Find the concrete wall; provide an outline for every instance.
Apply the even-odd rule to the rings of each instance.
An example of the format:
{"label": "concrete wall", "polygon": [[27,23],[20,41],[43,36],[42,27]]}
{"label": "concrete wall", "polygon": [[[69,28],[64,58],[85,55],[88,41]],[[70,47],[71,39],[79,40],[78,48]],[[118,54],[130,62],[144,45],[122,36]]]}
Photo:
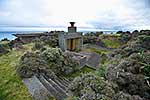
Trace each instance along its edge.
{"label": "concrete wall", "polygon": [[65,34],[67,33],[64,32],[62,32],[58,34],[59,42],[59,46],[64,52],[66,49],[66,43]]}
{"label": "concrete wall", "polygon": [[39,37],[20,37],[19,39],[24,43],[30,43],[36,40],[37,39],[41,38]]}
{"label": "concrete wall", "polygon": [[77,32],[77,28],[75,27],[68,27],[68,31],[69,33],[76,32]]}
{"label": "concrete wall", "polygon": [[81,33],[79,34],[72,33],[74,34],[69,33],[71,34],[63,32],[61,33],[59,33],[59,47],[64,51],[68,49],[69,50],[71,50],[71,46],[70,48],[71,44],[71,39],[74,39],[72,40],[73,44],[71,45],[73,45],[72,49],[75,50],[81,50],[82,49],[83,41]]}

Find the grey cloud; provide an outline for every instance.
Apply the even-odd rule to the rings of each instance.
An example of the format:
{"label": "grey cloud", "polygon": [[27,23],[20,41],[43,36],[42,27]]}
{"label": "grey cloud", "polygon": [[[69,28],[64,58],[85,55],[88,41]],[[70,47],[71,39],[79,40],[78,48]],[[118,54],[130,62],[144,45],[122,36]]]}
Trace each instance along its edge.
{"label": "grey cloud", "polygon": [[[103,29],[122,30],[127,30],[136,28],[142,26],[149,26],[150,24],[149,17],[150,19],[150,0],[121,0],[121,1],[120,5],[114,5],[117,7],[110,9],[112,8],[106,8],[109,9],[102,12],[100,8],[100,10],[97,14],[95,18],[91,19],[88,19],[90,20],[84,23],[89,24],[96,28]],[[16,6],[12,5],[14,4],[9,3],[10,0],[0,0],[0,12],[6,12],[10,13],[8,16],[0,15],[1,19],[0,20],[0,24],[13,26],[14,25],[49,25],[47,24],[40,23],[40,19],[43,18],[41,19],[47,18],[47,16],[53,15],[52,12],[46,12],[44,7],[43,0],[13,0],[16,1],[21,1],[20,3],[16,3]],[[128,19],[128,16],[123,16],[123,18],[120,18],[120,12],[118,12],[120,6],[131,10],[129,17]],[[48,4],[51,5],[53,4]]]}
{"label": "grey cloud", "polygon": [[[132,11],[134,12],[129,15],[134,18],[130,19],[128,17],[127,19],[125,15],[125,19],[121,19],[116,16],[116,12],[118,11],[107,12],[105,16],[105,12],[103,15],[100,14],[99,16],[102,16],[103,16],[104,17],[100,17],[96,20],[88,22],[91,23],[94,27],[99,28],[111,29],[118,30],[127,30],[132,29],[133,31],[135,27],[138,28],[136,27],[146,26],[150,26],[150,20],[149,22],[150,14],[150,8],[149,8],[145,5],[150,5],[150,0],[132,0],[128,1],[123,0],[122,5],[119,6],[127,6],[125,7],[132,9],[130,10],[134,10]],[[115,10],[117,10],[116,8]]]}

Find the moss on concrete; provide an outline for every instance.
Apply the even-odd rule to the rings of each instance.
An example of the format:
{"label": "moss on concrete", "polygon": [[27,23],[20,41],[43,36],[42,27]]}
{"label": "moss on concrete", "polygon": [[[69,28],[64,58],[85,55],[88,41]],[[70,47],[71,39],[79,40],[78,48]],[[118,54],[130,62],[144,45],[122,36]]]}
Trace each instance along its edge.
{"label": "moss on concrete", "polygon": [[93,72],[94,74],[95,70],[90,68],[86,66],[81,69],[73,73],[66,76],[66,77],[70,78],[74,78],[82,75],[85,74],[90,73],[88,72]]}

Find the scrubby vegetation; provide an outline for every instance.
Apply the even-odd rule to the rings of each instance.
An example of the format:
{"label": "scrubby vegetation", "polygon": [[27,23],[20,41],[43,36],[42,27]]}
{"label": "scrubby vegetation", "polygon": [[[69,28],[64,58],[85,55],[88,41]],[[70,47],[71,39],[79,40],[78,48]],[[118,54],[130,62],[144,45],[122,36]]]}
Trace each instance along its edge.
{"label": "scrubby vegetation", "polygon": [[86,74],[84,75],[83,75],[80,77],[75,78],[73,82],[70,85],[68,90],[70,93],[70,95],[72,95],[81,99],[82,100],[110,100],[113,96],[115,93],[116,92],[112,89],[112,85],[108,83],[105,81],[104,80],[104,79],[93,74]]}
{"label": "scrubby vegetation", "polygon": [[41,55],[42,55],[45,60],[47,61],[50,68],[56,75],[68,74],[73,72],[78,69],[78,64],[67,55],[64,54],[61,49],[57,48],[48,48],[47,50],[43,51]]}
{"label": "scrubby vegetation", "polygon": [[104,34],[100,35],[100,38],[102,42],[105,46],[107,48],[119,48],[122,44],[119,39],[120,39],[121,36],[118,34]]}
{"label": "scrubby vegetation", "polygon": [[83,43],[86,44],[93,44],[101,47],[110,48],[117,48],[121,46],[122,44],[122,42],[120,42],[120,36],[123,37],[119,34],[104,34],[101,32],[99,33],[88,33],[84,35],[83,40],[84,40]]}
{"label": "scrubby vegetation", "polygon": [[[150,58],[150,39],[149,34],[150,36],[150,31],[144,31],[140,32],[134,31],[133,34],[126,32],[130,34],[129,39],[127,39],[123,46],[115,50],[110,54],[109,55],[110,57],[102,64],[100,64],[100,68],[96,70],[95,74],[91,74],[93,75],[90,77],[102,77],[103,81],[107,83],[107,85],[101,87],[105,87],[109,84],[111,84],[109,88],[111,89],[112,96],[105,95],[105,93],[108,94],[110,90],[103,93],[102,94],[103,89],[102,89],[96,94],[95,90],[99,89],[101,86],[96,84],[104,83],[102,82],[94,83],[90,83],[91,82],[93,78],[88,78],[84,75],[80,77],[75,78],[71,85],[69,90],[72,94],[69,98],[72,100],[76,97],[76,100],[149,100],[150,98],[150,73],[149,75],[150,69],[150,64],[149,66]],[[94,79],[96,82],[96,80],[100,81],[102,79]],[[94,84],[94,86],[98,86],[100,87],[93,87],[93,84]],[[125,38],[123,37],[125,36],[121,37],[119,38]],[[97,98],[99,96],[102,98]],[[107,98],[107,96],[109,97],[111,98]]]}
{"label": "scrubby vegetation", "polygon": [[44,44],[41,40],[41,43],[39,39],[38,41],[35,42],[33,47],[32,50],[43,50],[44,46]]}
{"label": "scrubby vegetation", "polygon": [[101,32],[97,33],[91,33],[93,32],[89,33],[88,33],[83,36],[83,43],[86,44],[95,44],[103,47],[104,46],[105,46],[101,40],[99,36],[104,33]]}
{"label": "scrubby vegetation", "polygon": [[[112,62],[116,61],[117,62],[116,64],[112,64],[108,67],[106,76],[108,80],[112,81],[118,85],[120,90],[130,94],[131,95],[137,95],[141,96],[144,99],[150,99],[150,95],[149,78],[149,67],[150,57],[149,59],[150,54],[149,52],[150,48],[149,47],[150,43],[150,39],[149,34],[141,33],[139,33],[139,35],[132,37],[131,35],[131,40],[129,40],[127,45],[117,50],[120,50],[118,51],[114,51],[113,57],[114,61]],[[119,56],[119,61],[118,59]],[[116,59],[118,60],[115,60]]]}
{"label": "scrubby vegetation", "polygon": [[26,78],[33,76],[34,74],[42,72],[44,70],[48,70],[49,69],[47,64],[45,60],[41,59],[41,58],[38,54],[30,52],[25,53],[22,57],[21,56],[20,62],[18,66],[17,71],[18,73],[21,77]]}
{"label": "scrubby vegetation", "polygon": [[50,33],[50,36],[43,36],[40,38],[40,42],[41,41],[46,45],[51,46],[49,47],[54,47],[58,46],[58,33],[60,32],[55,31],[57,32],[53,31],[55,32]]}
{"label": "scrubby vegetation", "polygon": [[9,46],[9,42],[7,41],[0,41],[0,56],[9,52],[10,48]]}
{"label": "scrubby vegetation", "polygon": [[20,76],[24,78],[26,77],[30,77],[36,74],[41,73],[51,74],[62,75],[68,74],[73,72],[78,69],[77,64],[76,62],[72,60],[69,56],[65,55],[64,54],[59,48],[46,48],[46,50],[35,53],[33,52],[27,52],[21,57],[20,62],[18,66],[18,67],[17,71]]}
{"label": "scrubby vegetation", "polygon": [[[113,34],[105,35],[101,33],[94,34],[92,33],[84,35],[84,42],[92,45],[96,45],[104,48],[88,48],[84,51],[99,53],[101,57],[99,68],[95,70],[86,67],[79,69],[77,62],[72,59],[58,48],[56,48],[58,42],[57,40],[53,43],[50,39],[51,43],[46,37],[41,38],[42,42],[36,41],[32,44],[19,50],[10,50],[8,45],[0,48],[3,52],[6,47],[9,52],[4,55],[0,56],[0,65],[5,67],[0,67],[2,71],[0,82],[1,80],[0,86],[4,86],[6,83],[6,87],[0,88],[0,98],[8,100],[11,98],[13,100],[21,99],[22,100],[27,99],[31,99],[26,90],[21,82],[21,80],[18,76],[19,75],[23,78],[27,78],[37,74],[42,73],[46,74],[46,76],[55,78],[55,76],[62,76],[68,78],[72,81],[67,91],[69,95],[65,100],[149,100],[150,98],[150,37],[150,31],[146,30],[139,31],[135,31],[131,33],[129,32],[118,32],[114,36]],[[18,90],[22,92],[13,92]],[[25,95],[22,97],[23,91]],[[17,68],[17,75],[15,71]],[[116,49],[109,49],[114,48]],[[30,50],[27,52],[25,51]],[[11,90],[8,89],[11,88]]]}

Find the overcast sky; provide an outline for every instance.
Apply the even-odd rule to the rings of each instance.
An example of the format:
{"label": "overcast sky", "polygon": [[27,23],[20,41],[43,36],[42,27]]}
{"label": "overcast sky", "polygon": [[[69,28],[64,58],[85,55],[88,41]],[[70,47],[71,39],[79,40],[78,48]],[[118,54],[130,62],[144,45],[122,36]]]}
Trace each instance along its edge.
{"label": "overcast sky", "polygon": [[68,26],[68,22],[73,21],[77,22],[76,26],[85,27],[103,29],[121,30],[142,29],[150,29],[150,0],[0,0],[0,26],[64,26]]}

